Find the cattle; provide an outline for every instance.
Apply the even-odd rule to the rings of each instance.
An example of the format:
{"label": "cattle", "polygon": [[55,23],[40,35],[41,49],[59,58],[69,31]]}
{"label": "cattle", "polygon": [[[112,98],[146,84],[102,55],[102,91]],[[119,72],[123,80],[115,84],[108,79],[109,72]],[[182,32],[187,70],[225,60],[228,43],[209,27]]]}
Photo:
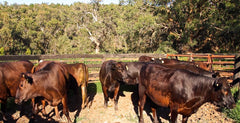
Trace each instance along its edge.
{"label": "cattle", "polygon": [[142,67],[143,66],[148,63],[145,62],[126,62],[124,63],[127,69],[126,68],[127,76],[129,78],[125,78],[123,82],[125,84],[131,85],[135,85],[139,83],[138,79],[140,74],[140,71]]}
{"label": "cattle", "polygon": [[205,70],[208,71],[212,71],[211,65],[209,65],[203,62],[197,62],[193,61],[193,62],[186,61],[182,61],[175,59],[161,58],[157,58],[146,56],[140,56],[138,61],[141,62],[146,62],[157,63],[168,64],[166,65],[173,64],[180,64],[189,65],[193,65],[200,68]]}
{"label": "cattle", "polygon": [[141,62],[148,62],[157,63],[172,64],[180,63],[183,62],[176,59],[159,58],[156,58],[148,56],[142,55],[144,56],[140,56],[138,61]]}
{"label": "cattle", "polygon": [[194,73],[210,77],[214,78],[219,77],[220,77],[220,76],[219,72],[212,72],[208,71],[196,66],[197,65],[187,64],[161,64],[164,66],[175,69],[184,69]]}
{"label": "cattle", "polygon": [[[173,69],[157,64],[147,64],[141,68],[139,79],[139,100],[140,118],[139,116],[140,123],[144,123],[143,114],[143,110],[147,95],[156,105],[164,107],[169,107],[171,115],[171,123],[176,123],[177,115],[180,114],[182,115],[182,122],[185,123],[191,115],[191,114],[195,113],[200,106],[207,102],[210,102],[217,105],[222,107],[224,106],[228,108],[233,108],[235,104],[234,100],[231,93],[227,80],[228,79],[224,77],[220,78],[214,78],[208,77],[193,73],[189,71],[181,69]],[[155,107],[152,107],[152,111],[154,122],[158,122]]]}
{"label": "cattle", "polygon": [[[195,73],[199,74],[204,75],[215,78],[220,76],[219,72],[211,72],[207,70],[209,70],[207,66],[208,65],[202,62],[192,62],[184,61],[180,61],[176,59],[171,59],[161,58],[157,59],[159,58],[154,58],[147,56],[141,56],[140,58],[139,56],[139,61],[145,62],[156,63],[158,63],[171,68],[182,69],[188,70]],[[153,59],[149,61],[148,61],[149,59]],[[144,60],[145,58],[145,61]]]}
{"label": "cattle", "polygon": [[117,62],[113,60],[109,60],[104,62],[103,63],[100,69],[99,75],[99,79],[101,83],[104,97],[104,103],[105,109],[108,105],[108,100],[112,93],[113,95],[113,97],[115,106],[115,110],[118,110],[118,94],[120,86],[120,82],[121,84],[124,80],[127,81],[129,80],[125,80],[127,77],[128,79],[127,74],[126,72],[127,68],[125,64],[121,62]]}
{"label": "cattle", "polygon": [[23,73],[21,78],[20,81],[19,87],[18,87],[16,92],[15,103],[19,104],[24,101],[37,97],[43,97],[50,105],[55,107],[55,113],[58,119],[59,118],[60,118],[57,107],[61,102],[63,106],[63,112],[67,118],[69,123],[71,120],[69,116],[69,113],[67,103],[67,82],[69,78],[69,75],[66,69],[62,64],[53,62],[49,62],[45,67],[38,71],[34,73]]}
{"label": "cattle", "polygon": [[[82,106],[80,107],[85,108],[87,101],[86,103],[87,99],[87,89],[89,73],[88,72],[88,68],[85,64],[81,63],[76,63],[74,64],[64,64],[64,66],[65,66],[67,70],[70,75],[70,80],[68,80],[72,83],[77,83],[78,88],[79,87],[81,86],[82,102]],[[70,86],[74,86],[76,84],[70,84]],[[71,87],[69,88],[73,88],[75,87]]]}
{"label": "cattle", "polygon": [[0,98],[1,108],[3,116],[3,120],[7,120],[5,116],[6,110],[6,102],[8,97],[15,97],[17,88],[18,88],[21,73],[26,72],[31,72],[31,70],[34,65],[29,61],[16,61],[14,62],[1,62],[0,65]]}
{"label": "cattle", "polygon": [[[87,99],[87,89],[89,73],[88,72],[88,68],[85,64],[81,63],[69,64],[62,63],[67,70],[69,74],[69,88],[74,90],[75,94],[79,93],[78,92],[78,88],[75,88],[81,86],[82,98],[82,108],[85,108]],[[51,61],[43,61],[39,63],[38,66],[34,67],[32,71],[32,73],[33,73],[40,70],[40,69],[44,68],[47,64],[53,62]],[[33,106],[33,111],[35,115],[38,111],[37,106],[37,102],[36,104],[33,98],[32,102]],[[43,105],[43,110],[42,110],[45,115],[45,104],[44,100],[41,101]]]}

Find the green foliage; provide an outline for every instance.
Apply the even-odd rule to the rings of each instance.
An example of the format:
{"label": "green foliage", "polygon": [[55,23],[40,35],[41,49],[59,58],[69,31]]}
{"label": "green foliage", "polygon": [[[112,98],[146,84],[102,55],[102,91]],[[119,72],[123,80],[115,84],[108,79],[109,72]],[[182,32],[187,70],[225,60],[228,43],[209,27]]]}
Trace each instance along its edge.
{"label": "green foliage", "polygon": [[4,48],[2,46],[0,49],[0,55],[4,55]]}
{"label": "green foliage", "polygon": [[28,47],[25,53],[27,55],[31,55],[31,51]]}
{"label": "green foliage", "polygon": [[10,5],[6,2],[0,5],[0,47],[4,48],[1,54],[47,54],[92,53],[127,53],[154,52],[169,53],[173,52],[182,53],[188,52],[231,53],[239,52],[240,48],[239,43],[240,18],[239,1],[237,0],[204,1],[198,0],[191,1],[185,0],[177,0],[173,1],[167,0],[150,0],[146,1],[138,0],[121,0],[119,5],[112,4],[106,5],[102,5],[100,0],[93,0],[91,4],[77,2],[71,5],[50,4]]}

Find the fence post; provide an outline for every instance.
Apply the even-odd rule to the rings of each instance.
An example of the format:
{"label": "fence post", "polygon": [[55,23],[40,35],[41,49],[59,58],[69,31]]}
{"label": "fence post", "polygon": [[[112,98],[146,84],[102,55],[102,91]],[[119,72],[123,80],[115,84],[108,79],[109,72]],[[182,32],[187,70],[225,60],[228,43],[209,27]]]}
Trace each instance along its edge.
{"label": "fence post", "polygon": [[210,70],[212,73],[213,69],[213,64],[212,55],[210,54],[208,54],[208,63],[210,66]]}
{"label": "fence post", "polygon": [[239,82],[240,78],[240,54],[236,54],[235,57],[234,72],[234,76],[232,84],[233,85],[237,84],[235,85],[238,86],[238,91],[237,100],[239,100],[240,98],[240,92],[239,94],[240,89],[239,91],[240,86]]}

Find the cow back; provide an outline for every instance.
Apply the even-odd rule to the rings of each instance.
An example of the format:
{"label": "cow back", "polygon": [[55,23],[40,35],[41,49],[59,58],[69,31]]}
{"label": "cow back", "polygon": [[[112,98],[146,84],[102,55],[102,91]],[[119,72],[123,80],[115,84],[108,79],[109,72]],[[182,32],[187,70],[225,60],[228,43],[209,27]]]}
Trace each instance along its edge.
{"label": "cow back", "polygon": [[89,75],[87,66],[85,64],[81,63],[76,63],[74,64],[64,64],[65,68],[66,68],[70,75],[71,76],[75,79],[76,79],[77,85],[80,86],[83,84],[88,84],[84,82],[88,82]]}
{"label": "cow back", "polygon": [[[66,94],[67,86],[68,81],[69,77],[68,73],[66,69],[63,65],[64,64],[54,62],[50,62],[44,67],[32,74],[28,74],[32,77],[35,87],[41,88],[40,90],[43,92],[37,92],[40,93],[45,93],[45,91],[50,90],[54,90],[58,92],[57,94],[59,94],[62,96]],[[34,86],[32,89],[34,90]]]}

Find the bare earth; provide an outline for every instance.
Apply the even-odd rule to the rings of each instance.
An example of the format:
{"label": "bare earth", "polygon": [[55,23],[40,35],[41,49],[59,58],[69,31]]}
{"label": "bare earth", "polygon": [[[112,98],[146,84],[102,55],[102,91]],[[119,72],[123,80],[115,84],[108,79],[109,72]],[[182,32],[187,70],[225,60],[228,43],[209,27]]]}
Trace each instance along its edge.
{"label": "bare earth", "polygon": [[[138,117],[137,96],[136,92],[123,91],[123,96],[119,96],[118,111],[114,111],[114,105],[112,100],[109,101],[109,107],[104,109],[103,102],[103,93],[96,93],[89,96],[89,101],[88,106],[84,109],[80,109],[81,102],[76,103],[77,101],[75,97],[71,96],[69,99],[69,104],[70,116],[72,120],[77,123],[138,123]],[[234,122],[228,118],[222,113],[218,111],[219,109],[210,103],[206,103],[206,104],[200,107],[198,111],[189,118],[188,122],[193,123],[229,123]],[[47,112],[49,116],[48,117],[42,116],[42,113],[40,113],[34,118],[30,120],[31,114],[31,108],[30,104],[23,106],[24,112],[20,114],[20,111],[16,111],[10,115],[13,117],[12,122],[23,123],[28,123],[33,121],[38,123],[40,122],[44,123],[45,122],[67,122],[66,118],[61,112],[61,106],[60,109],[60,113],[62,118],[59,120],[56,119],[53,108],[47,105]],[[169,123],[169,110],[166,108],[160,108],[156,111],[158,112],[159,120],[164,123]],[[144,114],[144,119],[145,123],[152,123],[152,115],[148,104],[146,104]],[[178,122],[181,122],[181,114],[178,117]]]}

